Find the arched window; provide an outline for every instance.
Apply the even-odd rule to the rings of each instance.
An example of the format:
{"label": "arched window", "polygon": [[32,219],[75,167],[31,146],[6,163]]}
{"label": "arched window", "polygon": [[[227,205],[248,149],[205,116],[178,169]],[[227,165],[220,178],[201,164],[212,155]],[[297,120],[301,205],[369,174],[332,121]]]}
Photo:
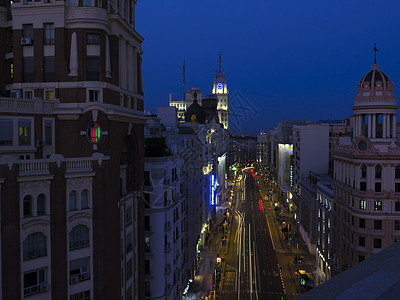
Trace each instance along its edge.
{"label": "arched window", "polygon": [[32,196],[30,195],[28,195],[24,197],[23,202],[23,216],[26,217],[32,216]]}
{"label": "arched window", "polygon": [[375,168],[375,178],[382,178],[382,167],[379,165],[378,164]]}
{"label": "arched window", "polygon": [[35,232],[37,233],[30,234],[23,242],[23,261],[28,260],[40,257],[47,256],[46,236],[43,233],[39,232]]}
{"label": "arched window", "polygon": [[45,201],[46,199],[44,194],[40,194],[37,198],[37,214],[38,216],[47,214],[46,213],[46,209],[45,211],[46,205]]}
{"label": "arched window", "polygon": [[88,203],[88,190],[86,189],[81,192],[81,209],[84,209],[89,208]]}
{"label": "arched window", "polygon": [[83,225],[77,225],[70,231],[69,236],[69,249],[72,250],[87,247],[89,246],[89,229],[87,226]]}
{"label": "arched window", "polygon": [[69,209],[70,211],[75,210],[77,209],[76,204],[76,200],[77,196],[76,198],[77,192],[74,190],[70,192],[69,197]]}
{"label": "arched window", "polygon": [[366,165],[362,165],[361,170],[361,178],[366,178],[367,170],[367,169]]}
{"label": "arched window", "polygon": [[395,168],[395,178],[400,178],[400,165],[397,165]]}

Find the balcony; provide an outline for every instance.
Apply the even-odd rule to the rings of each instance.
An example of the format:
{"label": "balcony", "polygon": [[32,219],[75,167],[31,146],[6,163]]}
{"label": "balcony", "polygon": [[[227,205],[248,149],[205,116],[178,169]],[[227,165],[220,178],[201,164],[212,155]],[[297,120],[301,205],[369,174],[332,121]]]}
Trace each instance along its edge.
{"label": "balcony", "polygon": [[49,160],[38,159],[37,160],[33,160],[19,163],[20,167],[19,170],[19,174],[20,176],[39,175],[46,175],[50,173],[49,170]]}
{"label": "balcony", "polygon": [[91,158],[84,158],[86,159],[78,158],[67,158],[66,160],[65,158],[66,164],[66,173],[81,172],[88,172],[92,171],[92,163],[93,159]]}
{"label": "balcony", "polygon": [[46,284],[37,284],[39,285],[32,286],[25,288],[24,289],[24,297],[36,294],[41,293],[47,292],[48,288],[48,285]]}
{"label": "balcony", "polygon": [[0,111],[4,112],[17,113],[41,114],[46,113],[53,113],[55,108],[59,101],[49,100],[33,99],[11,98],[6,98],[0,97]]}

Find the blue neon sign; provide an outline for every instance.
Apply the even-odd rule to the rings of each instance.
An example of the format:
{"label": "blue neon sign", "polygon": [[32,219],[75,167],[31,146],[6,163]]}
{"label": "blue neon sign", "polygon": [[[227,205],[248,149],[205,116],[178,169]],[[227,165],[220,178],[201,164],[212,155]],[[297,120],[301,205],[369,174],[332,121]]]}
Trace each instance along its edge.
{"label": "blue neon sign", "polygon": [[215,202],[214,195],[215,177],[214,174],[211,174],[210,177],[210,205],[211,207],[214,206]]}

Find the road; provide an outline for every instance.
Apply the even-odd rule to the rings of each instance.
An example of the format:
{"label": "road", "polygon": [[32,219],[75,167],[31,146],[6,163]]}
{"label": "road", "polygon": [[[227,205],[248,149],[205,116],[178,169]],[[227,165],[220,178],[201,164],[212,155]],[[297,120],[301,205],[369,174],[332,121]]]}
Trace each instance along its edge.
{"label": "road", "polygon": [[225,276],[222,283],[221,299],[252,299],[256,300],[263,299],[286,299],[284,286],[278,262],[265,213],[256,182],[253,171],[248,171],[237,187],[236,208],[231,227],[231,236],[229,240],[229,250],[225,258]]}

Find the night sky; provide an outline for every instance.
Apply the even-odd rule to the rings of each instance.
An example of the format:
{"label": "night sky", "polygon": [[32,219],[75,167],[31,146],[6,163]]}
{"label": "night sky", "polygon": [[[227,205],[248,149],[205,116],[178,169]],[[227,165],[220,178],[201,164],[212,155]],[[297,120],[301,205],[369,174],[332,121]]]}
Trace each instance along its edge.
{"label": "night sky", "polygon": [[313,121],[319,119],[343,119],[352,114],[351,108],[356,92],[356,85],[373,64],[373,48],[375,41],[379,50],[377,54],[378,67],[395,83],[395,95],[400,98],[400,0],[358,0],[314,1],[226,0],[170,0],[139,0],[136,9],[136,29],[145,39],[143,46],[143,62],[145,109],[155,111],[157,105],[168,105],[168,94],[172,92],[174,98],[182,98],[182,62],[186,58],[186,88],[197,86],[205,94],[211,93],[215,72],[218,68],[218,52],[222,52],[222,68],[225,72],[231,100],[235,107],[237,132],[252,133],[271,129],[284,119],[304,119]]}

